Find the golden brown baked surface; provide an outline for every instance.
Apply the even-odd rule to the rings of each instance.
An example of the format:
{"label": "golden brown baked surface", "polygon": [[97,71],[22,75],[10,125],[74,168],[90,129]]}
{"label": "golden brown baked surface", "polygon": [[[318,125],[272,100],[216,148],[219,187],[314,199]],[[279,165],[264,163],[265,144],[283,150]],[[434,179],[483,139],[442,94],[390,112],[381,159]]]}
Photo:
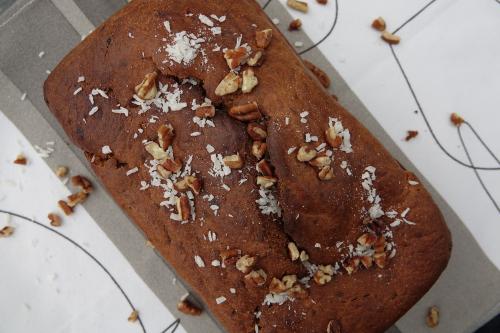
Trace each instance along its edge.
{"label": "golden brown baked surface", "polygon": [[[450,234],[436,205],[412,173],[404,170],[366,129],[337,103],[306,70],[301,60],[253,0],[204,1],[170,0],[135,0],[97,29],[70,53],[49,76],[44,86],[46,102],[75,144],[85,152],[94,170],[110,193],[183,279],[194,289],[228,332],[292,332],[327,332],[328,325],[331,332],[382,332],[395,322],[428,290],[447,264],[451,247]],[[252,58],[264,44],[261,31],[272,28],[272,37],[259,66],[243,64],[234,69],[235,77],[251,67],[259,83],[248,93],[238,91],[221,96],[219,84],[230,71],[224,55],[236,54],[242,50],[223,52],[242,46]],[[272,174],[278,181],[265,190],[268,181],[255,168],[259,159],[252,154],[253,140],[247,132],[247,126],[234,108],[255,101],[259,109],[244,117],[264,116],[254,122],[266,125],[267,154],[263,157],[274,169]],[[176,135],[169,149],[158,149],[158,129],[168,123]],[[181,193],[182,184],[173,184],[189,174],[204,183],[199,195],[192,187]],[[135,90],[149,72],[158,74],[137,92],[143,97],[155,86],[158,91],[152,100],[144,101],[134,96]],[[241,169],[229,169],[220,158],[238,153],[245,163]],[[195,118],[196,109],[205,102],[217,108],[214,118]],[[305,145],[318,153],[310,163],[297,160],[299,148]],[[172,167],[172,154],[182,165],[180,172],[161,175],[158,165]],[[298,260],[287,250],[292,241],[303,254]],[[178,214],[177,199],[187,206],[185,220]],[[330,128],[332,146],[328,144],[324,133]],[[262,164],[259,171],[270,172]]]}

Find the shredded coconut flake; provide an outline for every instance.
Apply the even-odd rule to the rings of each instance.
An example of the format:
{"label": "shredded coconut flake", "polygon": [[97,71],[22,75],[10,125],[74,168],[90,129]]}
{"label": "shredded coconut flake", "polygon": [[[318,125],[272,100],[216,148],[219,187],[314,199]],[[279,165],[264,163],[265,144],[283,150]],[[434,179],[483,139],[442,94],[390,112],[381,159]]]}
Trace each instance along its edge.
{"label": "shredded coconut flake", "polygon": [[106,146],[103,146],[101,150],[103,154],[111,154],[112,152],[112,151],[109,145],[104,145]]}
{"label": "shredded coconut flake", "polygon": [[167,20],[163,22],[163,24],[166,30],[170,33],[171,33],[171,29],[170,22]]}
{"label": "shredded coconut flake", "polygon": [[217,304],[221,304],[225,302],[227,300],[226,297],[222,296],[221,296],[217,298],[216,297],[216,302]]}
{"label": "shredded coconut flake", "polygon": [[124,114],[127,118],[129,114],[129,110],[121,106],[120,107],[119,109],[112,109],[112,111],[111,109],[112,113],[120,114]]}
{"label": "shredded coconut flake", "polygon": [[194,260],[198,267],[203,268],[205,267],[205,264],[203,260],[200,256],[196,255],[194,256]]}
{"label": "shredded coconut flake", "polygon": [[138,172],[139,168],[138,170],[138,167],[135,167],[131,169],[126,172],[126,176],[129,176],[133,174]]}
{"label": "shredded coconut flake", "polygon": [[202,14],[199,14],[198,19],[204,24],[210,27],[213,27],[214,25],[213,21],[208,17]]}

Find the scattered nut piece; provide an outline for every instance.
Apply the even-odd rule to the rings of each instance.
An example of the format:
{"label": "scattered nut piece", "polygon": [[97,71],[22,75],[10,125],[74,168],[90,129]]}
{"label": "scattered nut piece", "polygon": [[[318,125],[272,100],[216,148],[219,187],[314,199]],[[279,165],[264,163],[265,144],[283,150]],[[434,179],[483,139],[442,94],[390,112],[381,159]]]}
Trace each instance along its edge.
{"label": "scattered nut piece", "polygon": [[300,29],[302,25],[302,21],[298,18],[292,20],[289,25],[288,30],[291,31],[299,30]]}
{"label": "scattered nut piece", "polygon": [[68,173],[68,168],[65,166],[58,166],[55,171],[55,173],[57,177],[61,178],[65,177]]}
{"label": "scattered nut piece", "polygon": [[386,266],[387,260],[387,256],[385,252],[381,252],[383,253],[375,253],[373,257],[374,259],[375,264],[380,268],[384,268]]}
{"label": "scattered nut piece", "polygon": [[68,196],[67,199],[67,205],[72,208],[73,208],[78,204],[84,202],[88,195],[86,192],[82,191],[76,193],[74,193]]}
{"label": "scattered nut piece", "polygon": [[417,136],[419,132],[415,130],[408,130],[407,132],[407,136],[405,138],[406,141],[409,141]]}
{"label": "scattered nut piece", "polygon": [[85,177],[80,175],[76,175],[71,178],[72,185],[77,187],[81,188],[84,193],[88,194],[92,192],[93,191],[93,187],[90,181]]}
{"label": "scattered nut piece", "polygon": [[331,281],[332,277],[334,273],[333,266],[331,265],[318,265],[318,269],[315,273],[313,277],[314,281],[319,285],[323,285]]}
{"label": "scattered nut piece", "polygon": [[357,271],[358,267],[359,267],[360,259],[358,258],[351,258],[342,264],[347,273],[350,275]]}
{"label": "scattered nut piece", "polygon": [[250,137],[254,140],[264,141],[267,137],[267,132],[265,126],[254,122],[247,124],[247,132]]}
{"label": "scattered nut piece", "polygon": [[165,150],[160,147],[156,142],[150,142],[145,145],[146,152],[147,151],[155,160],[162,161],[164,160],[169,157]]}
{"label": "scattered nut piece", "polygon": [[308,4],[305,2],[297,0],[287,0],[287,5],[291,8],[302,12],[307,13],[308,9]]}
{"label": "scattered nut piece", "polygon": [[252,145],[252,155],[258,159],[258,160],[262,159],[265,154],[267,149],[267,145],[265,142],[259,141],[254,141]]}
{"label": "scattered nut piece", "polygon": [[182,162],[177,159],[173,158],[167,158],[162,164],[163,168],[164,168],[168,171],[175,173],[179,172],[182,168]]}
{"label": "scattered nut piece", "polygon": [[374,244],[374,249],[375,253],[383,253],[385,250],[386,241],[384,237],[385,236],[380,236],[376,241]]}
{"label": "scattered nut piece", "polygon": [[327,166],[322,167],[318,174],[319,179],[324,181],[333,179],[333,168],[329,165],[325,165]]}
{"label": "scattered nut piece", "polygon": [[187,299],[182,299],[178,302],[177,307],[177,309],[181,312],[185,314],[193,316],[197,316],[201,314],[202,312],[203,311]]}
{"label": "scattered nut piece", "polygon": [[49,213],[48,216],[49,221],[51,226],[57,227],[61,226],[62,222],[61,217],[58,215],[54,213]]}
{"label": "scattered nut piece", "polygon": [[275,277],[274,276],[269,285],[269,290],[271,293],[278,294],[286,291],[287,289],[284,283],[279,279]]}
{"label": "scattered nut piece", "polygon": [[199,195],[201,191],[203,185],[202,180],[195,176],[187,176],[183,178],[186,182],[188,187],[192,190],[194,194]]}
{"label": "scattered nut piece", "polygon": [[68,216],[72,214],[73,212],[73,208],[68,205],[65,200],[59,200],[58,203],[59,206],[66,216]]}
{"label": "scattered nut piece", "polygon": [[325,137],[328,144],[333,148],[339,148],[342,143],[342,137],[336,134],[335,130],[333,127],[329,127],[325,132]]}
{"label": "scattered nut piece", "polygon": [[361,264],[366,268],[368,269],[369,268],[373,265],[373,258],[370,256],[361,256],[360,259]]}
{"label": "scattered nut piece", "polygon": [[169,178],[171,176],[172,172],[167,170],[161,165],[157,165],[157,172],[159,173],[160,177],[164,179],[165,180]]}
{"label": "scattered nut piece", "polygon": [[162,124],[158,129],[157,133],[158,135],[158,140],[160,147],[164,150],[166,150],[172,143],[175,136],[175,135],[174,129],[171,124]]}
{"label": "scattered nut piece", "polygon": [[288,249],[289,255],[292,261],[299,259],[300,255],[300,253],[295,243],[293,242],[289,242],[288,245]]}
{"label": "scattered nut piece", "polygon": [[247,273],[250,271],[255,264],[256,262],[256,258],[248,255],[245,255],[243,256],[237,260],[236,264],[236,268],[241,272],[246,274]]}
{"label": "scattered nut piece", "polygon": [[10,226],[5,226],[1,229],[0,230],[0,238],[5,238],[11,236],[14,232],[14,227]]}
{"label": "scattered nut piece", "polygon": [[439,322],[439,309],[435,306],[433,306],[429,308],[428,313],[426,319],[426,323],[428,327],[434,328],[434,327],[438,326]]}
{"label": "scattered nut piece", "polygon": [[230,116],[238,120],[246,122],[259,120],[262,116],[257,103],[255,102],[251,102],[249,103],[240,105],[236,105],[231,107],[228,112],[229,116]]}
{"label": "scattered nut piece", "polygon": [[15,164],[21,165],[25,165],[27,164],[27,160],[25,156],[23,154],[19,154],[13,162]]}
{"label": "scattered nut piece", "polygon": [[400,40],[400,37],[391,33],[387,31],[383,31],[381,35],[381,38],[388,43],[392,45],[395,44],[399,44]]}
{"label": "scattered nut piece", "polygon": [[256,165],[256,170],[265,176],[273,177],[273,170],[270,164],[265,160],[260,160]]}
{"label": "scattered nut piece", "polygon": [[214,93],[218,96],[223,96],[236,92],[239,88],[241,84],[242,80],[241,77],[237,74],[231,71],[225,76],[216,88]]}
{"label": "scattered nut piece", "polygon": [[334,320],[330,320],[328,324],[326,332],[329,333],[341,333],[343,332],[339,322]]}
{"label": "scattered nut piece", "polygon": [[228,65],[230,69],[234,69],[243,64],[247,61],[249,55],[247,49],[244,47],[239,47],[235,49],[229,49],[225,51],[224,56]]}
{"label": "scattered nut piece", "polygon": [[262,50],[257,50],[247,61],[247,65],[252,66],[259,66],[261,65],[264,58],[264,51]]}
{"label": "scattered nut piece", "polygon": [[133,310],[131,314],[129,315],[128,320],[128,321],[132,323],[137,321],[138,317],[138,312],[137,310]]}
{"label": "scattered nut piece", "polygon": [[197,116],[200,118],[213,118],[215,115],[215,107],[211,105],[204,105],[206,106],[201,106],[196,109],[195,114]]}
{"label": "scattered nut piece", "polygon": [[245,69],[242,74],[242,84],[241,89],[243,93],[250,93],[253,89],[254,87],[258,85],[258,80],[254,73],[254,71],[251,68]]}
{"label": "scattered nut piece", "polygon": [[254,270],[252,271],[244,277],[246,282],[252,283],[258,286],[260,286],[264,285],[267,279],[267,275],[264,270],[260,269],[258,270]]}
{"label": "scattered nut piece", "polygon": [[318,168],[321,169],[326,166],[330,166],[332,162],[332,160],[330,157],[326,156],[319,156],[310,161],[309,162],[310,165]]}
{"label": "scattered nut piece", "polygon": [[372,22],[371,26],[375,29],[382,32],[382,31],[386,30],[386,24],[385,20],[381,17],[378,17]]}
{"label": "scattered nut piece", "polygon": [[224,265],[230,265],[236,262],[236,257],[240,254],[240,250],[234,249],[228,249],[220,252],[220,256],[222,260]]}
{"label": "scattered nut piece", "polygon": [[307,293],[300,285],[296,284],[287,291],[287,293],[290,297],[295,298],[302,299],[306,297],[307,295]]}
{"label": "scattered nut piece", "polygon": [[375,244],[377,240],[378,239],[376,235],[372,233],[363,233],[357,240],[357,241],[360,245],[369,247]]}
{"label": "scattered nut piece", "polygon": [[306,162],[310,161],[316,157],[317,153],[315,149],[312,149],[307,146],[301,146],[297,154],[297,159],[301,162]]}
{"label": "scattered nut piece", "polygon": [[309,260],[309,256],[303,249],[300,254],[300,259],[302,262],[307,261]]}
{"label": "scattered nut piece", "polygon": [[277,178],[268,176],[257,176],[257,178],[256,183],[263,188],[267,189],[273,186],[277,183]]}
{"label": "scattered nut piece", "polygon": [[452,113],[450,117],[451,122],[456,126],[458,127],[462,125],[463,124],[465,120],[459,115],[456,113]]}
{"label": "scattered nut piece", "polygon": [[135,91],[138,97],[144,100],[150,100],[156,97],[157,92],[156,81],[158,75],[156,72],[152,72],[145,75],[145,77],[141,83],[135,87]]}
{"label": "scattered nut piece", "polygon": [[305,66],[309,69],[320,82],[324,88],[329,88],[331,83],[330,79],[326,73],[318,67],[312,63],[306,60],[304,60],[304,62]]}
{"label": "scattered nut piece", "polygon": [[188,220],[190,216],[190,207],[189,200],[186,196],[182,195],[182,196],[176,198],[177,213],[183,222],[184,221]]}
{"label": "scattered nut piece", "polygon": [[257,31],[256,34],[256,44],[258,48],[262,48],[263,49],[267,48],[271,41],[273,32],[272,29],[264,29],[266,30]]}
{"label": "scattered nut piece", "polygon": [[188,186],[187,182],[185,178],[184,178],[174,183],[174,186],[175,190],[180,191],[178,192],[183,192],[187,191],[189,187]]}
{"label": "scattered nut piece", "polygon": [[234,155],[225,156],[223,159],[224,164],[227,166],[232,169],[241,169],[244,165],[244,161],[242,157],[238,154],[234,154]]}
{"label": "scattered nut piece", "polygon": [[286,275],[282,277],[282,280],[281,280],[286,290],[292,288],[292,287],[297,281],[297,276],[295,275]]}

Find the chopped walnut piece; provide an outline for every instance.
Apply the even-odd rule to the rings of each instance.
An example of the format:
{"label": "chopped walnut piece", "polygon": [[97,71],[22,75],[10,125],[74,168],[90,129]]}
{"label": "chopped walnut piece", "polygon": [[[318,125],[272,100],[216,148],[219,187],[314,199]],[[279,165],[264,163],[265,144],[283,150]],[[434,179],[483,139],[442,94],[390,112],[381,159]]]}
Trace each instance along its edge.
{"label": "chopped walnut piece", "polygon": [[347,273],[350,275],[358,270],[360,259],[358,258],[350,258],[343,263],[343,266]]}
{"label": "chopped walnut piece", "polygon": [[72,214],[73,212],[73,208],[68,205],[65,200],[59,200],[58,203],[59,206],[64,213],[64,214],[68,216]]}
{"label": "chopped walnut piece", "polygon": [[339,322],[335,320],[330,320],[327,327],[326,333],[341,333],[343,332]]}
{"label": "chopped walnut piece", "polygon": [[240,250],[234,249],[226,249],[228,250],[223,250],[220,252],[220,256],[224,264],[225,265],[229,265],[236,262],[237,260],[236,258],[239,256],[240,252]]}
{"label": "chopped walnut piece", "polygon": [[247,49],[244,47],[239,47],[235,49],[229,49],[224,52],[224,57],[230,69],[234,69],[243,64],[247,61],[249,55]]}
{"label": "chopped walnut piece", "polygon": [[302,262],[307,261],[309,260],[309,256],[303,249],[300,253],[300,257],[299,257]]}
{"label": "chopped walnut piece", "polygon": [[160,177],[164,179],[165,180],[169,178],[171,176],[172,172],[167,170],[161,165],[157,165],[157,172],[159,173]]}
{"label": "chopped walnut piece", "polygon": [[383,31],[386,29],[386,24],[385,20],[381,17],[377,17],[372,23],[371,26],[375,29],[382,32]]}
{"label": "chopped walnut piece", "polygon": [[266,30],[257,31],[256,34],[255,39],[256,37],[256,43],[257,47],[263,49],[267,48],[271,41],[273,32],[272,29],[264,29]]}
{"label": "chopped walnut piece", "polygon": [[408,130],[407,132],[407,136],[405,138],[406,141],[409,141],[417,136],[419,132],[415,130]]}
{"label": "chopped walnut piece", "polygon": [[271,165],[265,160],[260,160],[256,165],[256,170],[265,176],[273,177],[273,169]]}
{"label": "chopped walnut piece", "polygon": [[251,102],[249,103],[240,105],[236,105],[231,107],[228,112],[229,116],[230,116],[238,120],[246,122],[259,120],[262,116],[257,103],[255,102]]}
{"label": "chopped walnut piece", "polygon": [[156,142],[150,142],[145,145],[146,152],[147,151],[155,160],[162,161],[164,160],[169,157],[165,150],[160,147]]}
{"label": "chopped walnut piece", "polygon": [[74,193],[68,196],[67,199],[67,205],[73,208],[78,204],[84,202],[88,196],[89,195],[85,192],[81,191],[80,192]]}
{"label": "chopped walnut piece", "polygon": [[5,238],[11,236],[14,232],[14,227],[10,226],[4,226],[4,227],[0,229],[0,238]]}
{"label": "chopped walnut piece", "polygon": [[144,100],[150,100],[156,97],[157,92],[156,81],[158,75],[156,72],[152,72],[145,75],[145,77],[141,83],[135,87],[135,91],[138,97]]}
{"label": "chopped walnut piece", "polygon": [[56,176],[60,178],[65,177],[68,173],[68,168],[65,166],[58,166],[55,171]]}
{"label": "chopped walnut piece", "polygon": [[306,162],[310,161],[316,157],[317,153],[315,149],[310,148],[307,146],[301,146],[298,151],[297,155],[297,159],[301,162]]}
{"label": "chopped walnut piece", "polygon": [[252,269],[256,262],[256,258],[248,255],[244,255],[236,261],[236,268],[241,272],[246,274],[247,273]]}
{"label": "chopped walnut piece", "polygon": [[318,174],[318,177],[319,179],[324,181],[333,179],[333,168],[329,165],[325,165],[327,166],[322,167]]}
{"label": "chopped walnut piece", "polygon": [[434,328],[434,327],[438,326],[439,322],[439,309],[435,306],[433,306],[429,308],[428,313],[426,319],[426,323],[428,327]]}
{"label": "chopped walnut piece", "polygon": [[456,113],[452,113],[450,117],[451,122],[456,126],[458,127],[462,125],[463,124],[465,120],[459,115]]}
{"label": "chopped walnut piece", "polygon": [[306,297],[307,295],[307,293],[300,285],[296,284],[287,291],[287,293],[290,297],[295,298],[302,299]]}
{"label": "chopped walnut piece", "polygon": [[287,6],[291,8],[302,12],[307,13],[308,9],[308,5],[306,2],[297,0],[287,0]]}
{"label": "chopped walnut piece", "polygon": [[330,166],[332,162],[332,160],[330,157],[326,156],[320,156],[308,162],[310,165],[318,168],[321,169],[326,166]]}
{"label": "chopped walnut piece", "polygon": [[242,84],[241,89],[243,93],[250,93],[258,84],[258,80],[254,72],[251,68],[247,68],[249,69],[244,70],[242,74]]}
{"label": "chopped walnut piece", "polygon": [[338,148],[341,146],[342,142],[342,137],[336,134],[335,130],[333,127],[329,127],[325,132],[325,138],[328,144],[333,148]]}
{"label": "chopped walnut piece", "polygon": [[366,268],[370,268],[373,264],[373,258],[370,256],[361,256],[360,259],[361,264]]}
{"label": "chopped walnut piece", "polygon": [[185,178],[184,178],[174,183],[174,189],[180,192],[184,192],[188,190],[189,188],[187,182]]}
{"label": "chopped walnut piece", "polygon": [[247,124],[247,132],[250,137],[254,140],[259,140],[263,141],[267,138],[267,134],[266,127],[263,125],[254,122]]}
{"label": "chopped walnut piece", "polygon": [[375,244],[377,240],[378,239],[376,235],[372,233],[363,233],[357,240],[357,241],[360,245],[369,247]]}
{"label": "chopped walnut piece", "polygon": [[240,76],[237,74],[231,71],[224,77],[216,88],[214,93],[218,96],[223,96],[236,92],[239,88],[241,84],[242,80]]}
{"label": "chopped walnut piece", "polygon": [[249,273],[244,277],[245,281],[253,284],[257,286],[261,286],[264,285],[267,279],[267,275],[264,270],[260,269],[258,270],[254,270]]}
{"label": "chopped walnut piece", "polygon": [[54,213],[49,213],[48,216],[49,221],[51,226],[57,227],[61,226],[62,222],[62,220],[60,216]]}
{"label": "chopped walnut piece", "polygon": [[387,31],[383,31],[381,35],[381,38],[388,43],[392,45],[393,44],[399,44],[400,40],[400,37],[391,33]]}
{"label": "chopped walnut piece", "polygon": [[296,283],[297,279],[296,275],[284,275],[281,280],[277,278],[274,277],[269,285],[269,290],[271,293],[278,294],[284,292],[293,287],[294,284]]}
{"label": "chopped walnut piece", "polygon": [[199,195],[201,191],[203,185],[202,180],[195,176],[190,175],[192,176],[188,176],[184,177],[184,179],[188,187],[192,190],[194,194]]}
{"label": "chopped walnut piece", "polygon": [[304,62],[305,66],[309,69],[320,82],[324,88],[329,88],[331,83],[330,79],[326,73],[318,67],[312,63],[306,60],[304,60]]}
{"label": "chopped walnut piece", "polygon": [[225,156],[223,159],[224,164],[228,167],[232,169],[241,169],[244,165],[244,161],[242,157],[238,154],[234,154],[234,155]]}
{"label": "chopped walnut piece", "polygon": [[27,160],[25,156],[23,154],[19,154],[13,162],[15,164],[21,165],[25,165],[27,164]]}
{"label": "chopped walnut piece", "polygon": [[182,168],[182,162],[177,159],[173,158],[168,158],[160,165],[168,171],[175,173],[179,172]]}
{"label": "chopped walnut piece", "polygon": [[76,175],[71,178],[72,185],[77,187],[81,188],[83,192],[87,193],[87,194],[92,192],[93,191],[93,187],[90,181],[85,177],[80,175]]}
{"label": "chopped walnut piece", "polygon": [[195,114],[197,117],[202,118],[213,118],[215,115],[215,107],[211,105],[204,105],[206,106],[201,106],[196,109]]}
{"label": "chopped walnut piece", "polygon": [[331,281],[332,277],[334,273],[333,266],[331,265],[318,265],[318,269],[315,273],[313,277],[314,281],[319,285],[323,285]]}
{"label": "chopped walnut piece", "polygon": [[158,133],[158,138],[159,146],[164,150],[166,150],[172,143],[175,136],[174,127],[170,124],[163,124],[158,128],[157,135]]}
{"label": "chopped walnut piece", "polygon": [[180,220],[184,221],[188,220],[190,216],[190,207],[189,200],[186,196],[182,195],[182,196],[176,198],[177,215],[182,219]]}
{"label": "chopped walnut piece", "polygon": [[185,314],[193,316],[197,316],[201,314],[202,310],[195,305],[190,301],[184,298],[179,301],[177,305],[177,309],[181,312]]}
{"label": "chopped walnut piece", "polygon": [[292,288],[292,287],[297,281],[297,276],[295,275],[284,275],[281,280],[283,283],[285,288],[288,289]]}
{"label": "chopped walnut piece", "polygon": [[302,21],[298,18],[297,18],[293,20],[292,20],[289,25],[288,30],[291,31],[292,31],[300,29],[302,25]]}
{"label": "chopped walnut piece", "polygon": [[374,249],[375,253],[383,253],[385,250],[386,241],[384,237],[385,236],[379,236],[378,238],[373,245],[374,245]]}
{"label": "chopped walnut piece", "polygon": [[381,252],[383,253],[375,253],[373,257],[374,259],[375,264],[380,268],[384,268],[386,266],[387,262],[387,256],[385,252]]}
{"label": "chopped walnut piece", "polygon": [[138,317],[138,312],[137,310],[133,310],[129,316],[128,319],[129,322],[133,322],[132,323],[137,321]]}
{"label": "chopped walnut piece", "polygon": [[257,158],[259,160],[263,158],[265,154],[267,149],[267,145],[265,142],[259,141],[254,141],[252,145],[251,151],[253,156]]}
{"label": "chopped walnut piece", "polygon": [[277,183],[277,178],[268,176],[257,176],[256,183],[258,185],[262,187],[263,188],[267,189],[273,186]]}
{"label": "chopped walnut piece", "polygon": [[289,242],[287,248],[288,246],[288,252],[290,257],[292,261],[299,259],[300,255],[300,253],[295,243],[293,242]]}
{"label": "chopped walnut piece", "polygon": [[264,51],[262,50],[257,50],[247,61],[247,65],[252,66],[259,66],[262,64],[264,57]]}

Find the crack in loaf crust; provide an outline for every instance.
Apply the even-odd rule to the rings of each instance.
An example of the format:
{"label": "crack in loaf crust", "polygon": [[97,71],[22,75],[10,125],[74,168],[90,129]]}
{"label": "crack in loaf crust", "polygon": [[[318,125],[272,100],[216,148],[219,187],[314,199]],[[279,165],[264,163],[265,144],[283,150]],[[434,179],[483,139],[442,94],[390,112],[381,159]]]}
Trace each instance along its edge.
{"label": "crack in loaf crust", "polygon": [[[44,86],[46,102],[75,144],[85,151],[95,172],[115,199],[186,282],[190,284],[229,332],[253,332],[258,325],[260,332],[326,332],[329,324],[331,332],[382,332],[395,322],[428,290],[447,264],[451,247],[450,234],[437,207],[413,174],[403,169],[368,131],[323,90],[317,81],[309,76],[298,56],[253,0],[235,1],[146,1],[136,0],[112,17],[72,51],[49,76]],[[193,198],[195,218],[184,222],[175,221],[175,207],[158,206],[165,198],[163,188],[151,186],[150,157],[142,141],[156,141],[158,126],[170,123],[177,133],[172,146],[175,157],[185,162],[192,156],[191,169],[205,182],[201,194]],[[246,132],[246,124],[228,116],[228,108],[253,101],[257,102],[267,128],[268,159],[278,180],[272,192],[282,208],[282,218],[274,214],[264,215],[255,202],[259,197],[255,164],[259,161],[250,153],[252,142]],[[259,82],[252,92],[215,96],[215,89],[229,71],[222,49],[232,49],[239,38],[256,52],[255,32],[272,28],[273,36],[261,66],[252,67]],[[332,180],[323,181],[318,178],[318,170],[307,163],[300,163],[290,148],[303,146],[306,133],[318,137],[318,142],[309,143],[313,148],[323,142],[325,130],[338,122],[349,131],[353,151],[349,153],[347,133],[340,132],[343,147],[322,149],[333,152]],[[134,87],[153,71],[159,73],[157,81],[183,92],[179,100],[189,104],[181,110],[165,113],[155,108],[142,114],[133,102]],[[384,267],[356,268],[349,274],[360,235],[367,232],[388,241],[382,248],[384,258],[392,257]],[[174,44],[175,34],[182,31],[203,37],[197,56],[186,62],[173,61],[163,46]],[[207,144],[223,156],[237,153],[246,161],[243,168],[221,178],[208,175],[213,166]],[[286,274],[306,279],[295,283],[301,288],[298,295],[281,294],[284,304],[263,304],[274,278],[281,279]],[[262,269],[268,276],[263,286],[252,285],[235,266],[235,260],[244,254],[256,257],[255,270]],[[201,104],[206,97],[218,108],[213,120],[215,127],[200,128],[193,120],[192,99]],[[386,214],[367,220],[374,202],[366,201],[375,188]],[[327,284],[315,283],[318,265],[336,264]],[[309,261],[291,260],[286,247],[292,241],[309,256]],[[209,18],[223,33],[217,34],[199,18],[200,14],[226,16],[226,21]],[[228,249],[240,251],[237,257],[228,259],[221,268],[221,255]],[[94,106],[87,97],[95,87],[103,90],[108,99],[94,91]],[[127,109],[129,115],[111,112],[118,104]],[[184,78],[195,78],[199,83],[185,82]],[[164,21],[169,21],[171,33],[167,31]],[[99,109],[89,117],[92,106]],[[136,166],[138,172],[125,174]],[[223,181],[231,190],[221,187]],[[216,216],[213,205],[219,206]],[[102,150],[108,145],[112,152]]]}

